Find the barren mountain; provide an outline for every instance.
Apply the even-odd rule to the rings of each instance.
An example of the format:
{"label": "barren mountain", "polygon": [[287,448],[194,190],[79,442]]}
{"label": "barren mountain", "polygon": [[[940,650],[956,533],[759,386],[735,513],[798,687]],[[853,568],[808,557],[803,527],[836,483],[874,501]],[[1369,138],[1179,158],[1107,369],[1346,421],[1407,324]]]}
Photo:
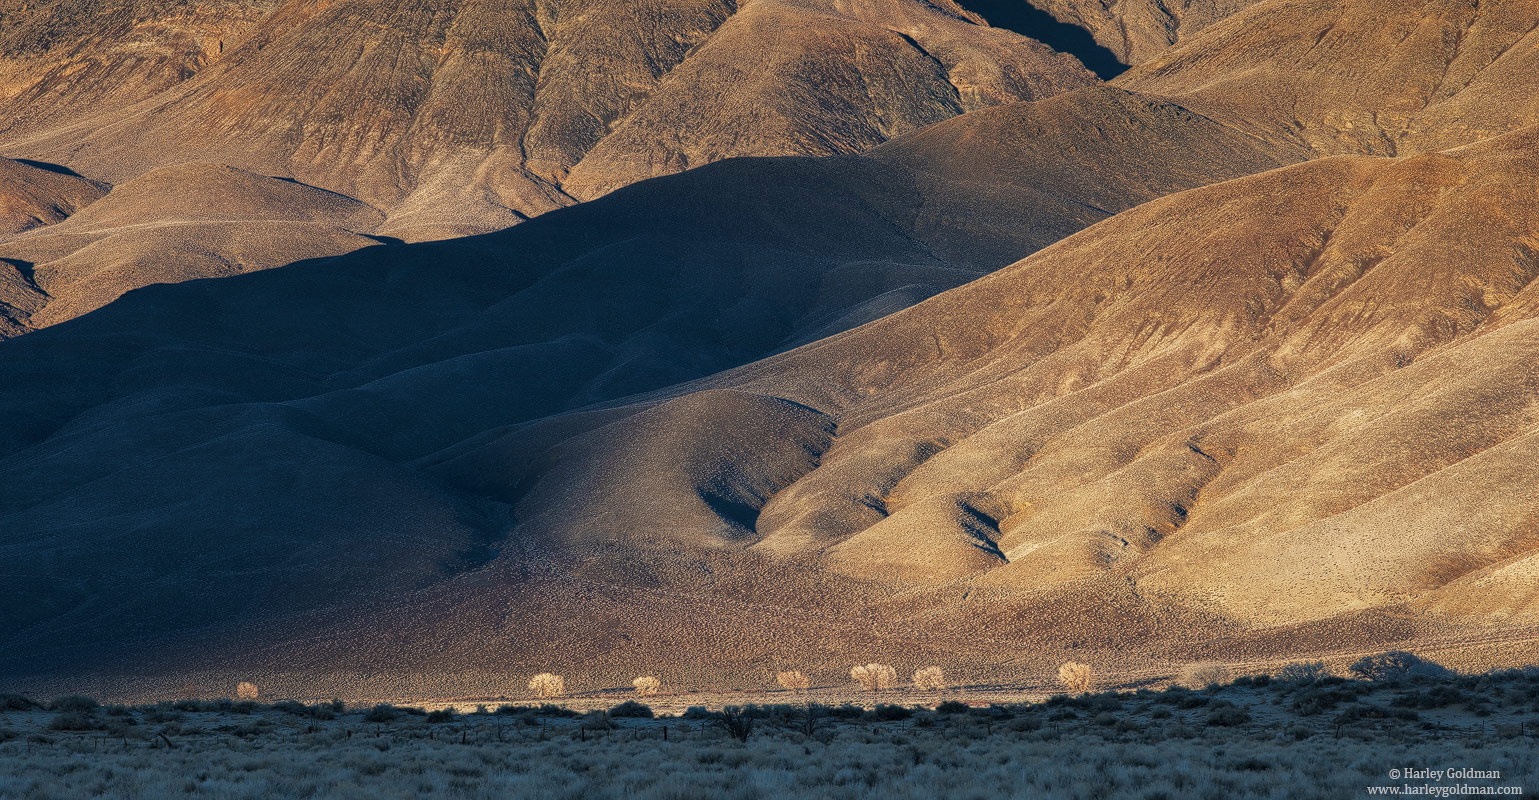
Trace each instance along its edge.
{"label": "barren mountain", "polygon": [[0,237],[10,236],[33,228],[58,222],[101,197],[108,187],[79,177],[63,170],[56,170],[24,162],[0,158]]}
{"label": "barren mountain", "polygon": [[[202,37],[181,81],[160,87],[160,61],[122,56],[127,66],[100,54],[136,47],[144,32],[134,9],[65,7],[55,0],[48,13],[104,14],[113,25],[71,36],[40,8],[31,18],[65,40],[51,50],[17,45],[10,103],[30,114],[41,105],[68,104],[73,113],[51,128],[33,125],[0,139],[7,152],[42,158],[115,183],[182,161],[213,161],[338,192],[384,209],[392,216],[381,231],[411,239],[491,230],[631,182],[732,156],[851,154],[913,129],[983,105],[1041,98],[1097,81],[1075,58],[1013,33],[976,24],[950,3],[881,0],[852,4],[765,0],[742,7],[720,0],[679,3],[589,2],[503,4],[458,0],[403,5],[356,0],[320,5],[295,0],[224,38],[225,52],[212,59]],[[101,113],[90,97],[74,98],[79,79],[60,55],[78,50],[101,62],[101,92],[125,81],[139,104]],[[180,32],[153,28],[154,41],[193,49]],[[242,15],[213,8],[213,18]]]}
{"label": "barren mountain", "polygon": [[1432,151],[1469,143],[1539,123],[1539,96],[1531,90],[1539,79],[1539,3],[1528,0],[1487,4],[1460,0],[1267,0],[1208,28],[1119,78],[1119,86],[1168,97],[1198,112],[1271,138],[1283,135],[1322,154],[1359,153],[1390,155]]}
{"label": "barren mountain", "polygon": [[[429,519],[448,551],[390,578],[368,574],[328,593],[333,600],[363,592],[362,583],[404,587],[446,578],[491,556],[508,522],[506,505],[472,490],[446,488],[411,462],[438,450],[580,406],[694,379],[882,316],[973,278],[1120,210],[1180,188],[1267,169],[1297,157],[1165,104],[1106,88],[961,117],[854,158],[733,160],[643,183],[495,234],[449,242],[388,246],[233,278],[143,289],[82,318],[7,342],[0,363],[4,418],[3,515],[11,522],[6,558],[38,565],[7,601],[20,616],[6,636],[53,645],[72,631],[121,627],[127,614],[170,630],[315,608],[319,596],[298,589],[268,596],[273,582],[312,582],[358,558],[357,542],[377,536],[378,569],[395,569]],[[198,241],[227,216],[256,217],[271,205],[282,241],[300,241],[295,232],[370,223],[369,210],[309,188],[221,168],[183,167],[174,181],[219,187],[223,203],[191,196],[176,215]],[[42,249],[57,240],[97,237],[89,247],[115,247],[135,224],[132,181],[74,218],[11,243]],[[351,515],[351,502],[379,505],[379,495],[345,487],[378,484],[397,498],[370,514]],[[91,577],[83,583],[56,584],[65,563]],[[188,581],[212,593],[206,603],[185,604]],[[37,268],[46,285],[73,292],[51,268]],[[307,486],[298,494],[259,488],[295,480]],[[267,554],[287,551],[307,541],[300,555],[272,564]],[[353,554],[339,561],[324,554],[329,542]],[[85,587],[118,586],[110,602]],[[71,529],[65,556],[53,531]],[[957,153],[995,151],[961,165]],[[149,559],[121,560],[124,547]]]}
{"label": "barren mountain", "polygon": [[[731,231],[739,222],[690,231],[698,216],[686,215],[684,224],[645,216],[653,227],[585,214],[583,226],[554,226],[584,242],[629,229],[639,238],[628,247],[659,266],[630,278],[688,285],[687,273],[711,268],[709,259],[692,268],[669,260],[667,249],[688,238],[719,237],[727,263],[755,260],[759,290],[783,298],[798,297],[823,283],[811,308],[777,301],[766,317],[744,318],[744,328],[763,325],[744,357],[710,362],[717,370],[763,354],[771,342],[806,341],[880,316],[1014,260],[1122,209],[1180,189],[1260,171],[1302,158],[1302,149],[1264,144],[1162,101],[1104,88],[1078,91],[1039,103],[1016,103],[957,118],[850,160],[723,169],[686,182],[690,193],[656,192],[654,202],[698,206],[700,197],[722,195],[756,216],[781,213],[767,203],[791,210],[774,249],[756,252]],[[296,183],[212,164],[185,164],[153,171],[119,186],[86,211],[65,222],[0,241],[0,255],[31,276],[0,288],[15,334],[74,318],[143,285],[230,275],[343,253],[372,244],[384,214],[349,198]],[[537,307],[550,310],[611,293],[603,288],[561,296],[571,286],[550,277]],[[873,218],[898,241],[854,252],[847,243],[874,241],[865,231]],[[747,176],[756,172],[777,185],[772,194],[756,197]],[[859,210],[852,213],[818,198],[850,198]],[[640,359],[673,357],[659,348]],[[796,306],[795,339],[786,315]],[[819,275],[811,285],[792,276]],[[772,269],[778,258],[787,264],[778,275]]]}
{"label": "barren mountain", "polygon": [[[978,680],[1027,675],[1069,656],[1123,668],[1210,656],[1243,663],[1398,646],[1445,647],[1470,664],[1530,659],[1539,629],[1532,471],[1539,339],[1539,136],[1523,86],[1534,34],[1503,4],[1266,0],[1219,22],[1220,6],[1192,6],[1170,49],[1102,88],[1056,53],[949,6],[764,2],[737,7],[602,7],[579,14],[455,8],[283,5],[220,61],[148,101],[25,141],[70,165],[94,164],[120,185],[70,217],[0,243],[31,316],[57,322],[146,281],[248,271],[216,253],[250,247],[251,269],[383,234],[456,230],[548,211],[501,233],[418,244],[393,243],[228,277],[149,287],[0,346],[0,555],[12,567],[0,593],[0,673],[232,677],[343,694],[506,691],[510,675],[548,668],[614,681],[645,664],[721,687],[761,681],[776,664],[826,670],[871,657],[953,661]],[[233,218],[270,233],[197,251]],[[197,154],[238,164],[153,167]],[[829,157],[724,158],[759,151]],[[210,186],[173,203],[176,186]]]}

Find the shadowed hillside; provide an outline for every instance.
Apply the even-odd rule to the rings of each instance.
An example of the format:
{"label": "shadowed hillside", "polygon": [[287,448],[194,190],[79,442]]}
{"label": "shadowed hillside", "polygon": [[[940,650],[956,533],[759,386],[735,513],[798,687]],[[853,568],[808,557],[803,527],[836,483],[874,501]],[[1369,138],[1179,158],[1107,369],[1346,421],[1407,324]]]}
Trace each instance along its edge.
{"label": "shadowed hillside", "polygon": [[[283,7],[241,46],[172,91],[79,129],[28,140],[128,174],[186,148],[283,168],[189,163],[147,171],[0,243],[15,320],[59,323],[0,344],[0,559],[14,566],[0,593],[0,673],[128,672],[148,681],[255,669],[349,692],[449,693],[496,685],[505,672],[561,667],[611,677],[659,663],[707,686],[733,687],[774,666],[864,663],[884,652],[1019,675],[1072,657],[1136,674],[1142,662],[1219,657],[1236,664],[1415,645],[1483,666],[1530,658],[1539,622],[1532,482],[1539,218],[1539,133],[1520,88],[1535,69],[1520,5],[1268,0],[1191,33],[1105,88],[1082,72],[990,70],[1015,51],[1059,65],[1073,60],[948,8],[898,3],[657,8],[643,21],[527,9],[539,30],[459,48],[486,9],[407,7],[366,31],[374,51],[321,47],[373,12],[360,3]],[[593,198],[497,233],[414,245],[386,237],[538,196],[559,204]],[[587,47],[614,31],[652,31],[603,52],[646,72],[620,111],[609,84],[563,73],[561,29]],[[463,80],[524,74],[516,124],[462,132]],[[361,75],[414,88],[380,116],[326,117],[378,88]],[[273,268],[279,260],[354,246],[359,238],[391,243]],[[478,71],[462,62],[472,54],[530,67]],[[433,59],[401,30],[442,32]],[[455,190],[414,206],[435,173]],[[760,150],[834,157],[726,158]],[[490,206],[447,202],[470,185]],[[572,86],[541,103],[541,87],[571,78]],[[280,134],[323,121],[318,139]],[[264,134],[234,145],[256,119]]]}
{"label": "shadowed hillside", "polygon": [[[1009,107],[897,142],[865,158],[735,160],[642,184],[497,234],[442,243],[375,246],[350,255],[231,278],[143,289],[80,319],[7,342],[0,351],[6,484],[7,558],[37,566],[11,587],[8,637],[42,646],[81,630],[126,629],[126,614],[161,631],[317,607],[316,585],[332,598],[444,580],[495,555],[507,535],[509,506],[486,493],[445,487],[411,461],[460,442],[576,407],[690,380],[889,313],[991,270],[994,254],[1035,250],[1119,209],[1192,183],[1264,169],[1287,156],[1177,109],[1110,89]],[[296,229],[369,220],[369,210],[304,187],[225,170],[224,206],[193,203],[182,213],[192,230],[206,232],[227,211],[282,190],[284,209],[309,207],[308,217],[273,221]],[[47,235],[81,235],[131,219],[115,200],[137,191],[131,181]],[[971,173],[946,166],[946,154],[1035,130],[1040,149],[1005,147]],[[704,519],[763,501],[728,492],[705,504]],[[1165,171],[1139,172],[1128,166],[1158,147],[1170,152]],[[1124,122],[1097,135],[1078,120],[1089,109]],[[212,572],[205,602],[187,605],[185,584]],[[409,557],[426,530],[436,531],[431,556]],[[68,564],[83,580],[62,585],[52,564]],[[1067,135],[1079,143],[1077,154],[1044,143]],[[320,578],[335,569],[350,576],[343,586]],[[291,486],[275,494],[260,487],[270,480]],[[358,516],[346,511],[356,501],[374,509]]]}

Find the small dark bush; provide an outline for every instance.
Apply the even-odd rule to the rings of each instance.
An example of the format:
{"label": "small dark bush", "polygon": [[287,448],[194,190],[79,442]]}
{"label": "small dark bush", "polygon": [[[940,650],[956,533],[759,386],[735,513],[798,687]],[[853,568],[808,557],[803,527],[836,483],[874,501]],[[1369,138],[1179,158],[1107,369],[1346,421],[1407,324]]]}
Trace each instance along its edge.
{"label": "small dark bush", "polygon": [[1102,694],[1088,698],[1087,706],[1089,710],[1096,711],[1117,711],[1121,709],[1122,705],[1122,701],[1119,695],[1113,694]]}
{"label": "small dark bush", "polygon": [[1041,729],[1043,724],[1041,719],[1036,716],[1021,716],[1010,721],[1007,726],[1010,730],[1021,732],[1035,731]]}
{"label": "small dark bush", "polygon": [[308,716],[310,712],[309,708],[303,704],[292,700],[277,701],[270,706],[273,710],[282,712],[296,716]]}
{"label": "small dark bush", "polygon": [[1167,719],[1173,716],[1173,712],[1165,708],[1156,708],[1150,714],[1151,719]]}
{"label": "small dark bush", "polygon": [[748,709],[736,706],[726,706],[723,711],[712,716],[711,723],[725,732],[735,740],[745,743],[750,736],[754,726],[754,718]]}
{"label": "small dark bush", "polygon": [[700,706],[691,706],[686,708],[682,716],[683,719],[694,720],[710,720],[713,715],[706,707]]}
{"label": "small dark bush", "polygon": [[959,714],[968,713],[971,707],[965,703],[957,701],[945,701],[936,706],[936,712],[943,714]]}
{"label": "small dark bush", "polygon": [[858,719],[864,715],[865,711],[862,707],[849,704],[840,706],[827,708],[827,712],[828,716],[840,719]]}
{"label": "small dark bush", "polygon": [[1473,700],[1471,696],[1452,686],[1436,686],[1423,690],[1415,690],[1397,695],[1390,701],[1395,705],[1404,708],[1425,709],[1439,709]]}
{"label": "small dark bush", "polygon": [[614,729],[618,727],[607,712],[599,710],[594,710],[583,715],[580,725],[582,729],[593,731]]}
{"label": "small dark bush", "polygon": [[1250,721],[1250,715],[1247,710],[1226,701],[1219,701],[1210,705],[1206,723],[1211,726],[1230,727],[1241,725]]}
{"label": "small dark bush", "polygon": [[1340,703],[1353,701],[1356,697],[1355,693],[1332,687],[1320,686],[1301,692],[1293,697],[1291,704],[1296,713],[1305,716],[1311,716],[1334,710]]}
{"label": "small dark bush", "polygon": [[1315,662],[1299,662],[1286,665],[1276,674],[1276,680],[1281,683],[1294,684],[1313,684],[1330,675],[1323,662]]}
{"label": "small dark bush", "polygon": [[398,717],[398,713],[395,707],[389,704],[380,703],[376,705],[365,714],[363,719],[367,722],[380,723],[384,723],[393,721]]}
{"label": "small dark bush", "polygon": [[1116,725],[1119,719],[1117,715],[1111,712],[1103,712],[1093,717],[1093,723],[1100,726],[1104,726],[1108,727]]}
{"label": "small dark bush", "polygon": [[105,726],[89,714],[71,711],[58,713],[47,727],[51,730],[66,731],[88,731],[101,729]]}
{"label": "small dark bush", "polygon": [[1207,696],[1193,693],[1189,693],[1180,697],[1176,703],[1177,707],[1183,709],[1193,709],[1206,706],[1211,702],[1211,698]]}
{"label": "small dark bush", "polygon": [[654,717],[653,710],[648,706],[633,700],[628,700],[608,710],[609,716],[616,718],[644,718],[649,719]]}
{"label": "small dark bush", "polygon": [[906,707],[894,705],[879,705],[864,715],[866,719],[885,722],[899,721],[909,719],[913,714],[912,710]]}
{"label": "small dark bush", "polygon": [[68,695],[54,699],[50,706],[50,710],[57,711],[89,712],[99,707],[98,702],[91,698],[78,695]]}
{"label": "small dark bush", "polygon": [[456,717],[456,712],[451,708],[444,708],[431,711],[426,714],[426,721],[430,723],[437,723],[452,722]]}
{"label": "small dark bush", "polygon": [[1391,651],[1364,657],[1351,665],[1349,671],[1357,677],[1372,681],[1394,681],[1414,676],[1437,677],[1444,677],[1451,674],[1449,670],[1433,662],[1424,660],[1410,653],[1402,651]]}
{"label": "small dark bush", "polygon": [[26,711],[41,707],[41,704],[34,701],[24,696],[15,694],[0,694],[0,711]]}

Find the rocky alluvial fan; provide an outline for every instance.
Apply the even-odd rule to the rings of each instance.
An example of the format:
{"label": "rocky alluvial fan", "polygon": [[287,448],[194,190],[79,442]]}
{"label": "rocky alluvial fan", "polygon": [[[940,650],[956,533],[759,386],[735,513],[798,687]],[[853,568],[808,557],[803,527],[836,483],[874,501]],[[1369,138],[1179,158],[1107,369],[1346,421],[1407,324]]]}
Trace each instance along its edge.
{"label": "rocky alluvial fan", "polygon": [[[15,566],[0,598],[7,673],[73,672],[257,669],[274,680],[395,692],[383,674],[432,674],[411,690],[462,690],[561,659],[620,677],[641,657],[722,685],[741,668],[863,663],[870,651],[956,658],[982,676],[1086,657],[1124,668],[1170,658],[1272,659],[1412,642],[1479,663],[1515,659],[1539,626],[1532,446],[1539,234],[1539,120],[1521,87],[1539,81],[1539,4],[1265,0],[1242,10],[1192,4],[1162,53],[1121,49],[1136,66],[1105,88],[1067,58],[953,9],[841,6],[822,27],[793,24],[809,7],[772,3],[567,18],[531,13],[546,37],[516,154],[423,128],[434,92],[517,70],[454,66],[465,50],[389,62],[434,65],[410,111],[340,119],[335,138],[256,137],[246,151],[228,134],[241,118],[316,123],[325,98],[290,103],[250,82],[288,68],[284,36],[315,36],[350,5],[280,7],[228,55],[158,97],[92,120],[68,153],[115,182],[0,244],[13,319],[57,325],[0,343],[0,555]],[[224,188],[161,213],[186,228],[179,260],[240,218],[272,224],[272,236],[233,237],[259,267],[316,254],[462,208],[538,213],[575,198],[596,198],[494,234],[425,244],[389,244],[245,275],[120,293],[135,282],[188,276],[132,236],[157,182]],[[606,36],[661,22],[703,33],[610,118],[540,104],[541,89],[582,46],[623,54]],[[403,49],[475,15],[416,19],[406,12],[367,35]],[[490,205],[419,203],[433,174],[488,191]],[[540,126],[606,119],[579,150],[544,147]],[[728,47],[772,40],[733,87],[715,86]],[[147,165],[182,145],[241,167]],[[636,182],[761,147],[830,158],[736,159]],[[62,156],[65,134],[42,128],[25,141]],[[546,98],[598,103],[593,81]],[[899,68],[899,53],[930,53],[923,69]],[[1004,67],[1010,53],[1037,59],[1025,74]],[[410,77],[370,65],[357,80]]]}

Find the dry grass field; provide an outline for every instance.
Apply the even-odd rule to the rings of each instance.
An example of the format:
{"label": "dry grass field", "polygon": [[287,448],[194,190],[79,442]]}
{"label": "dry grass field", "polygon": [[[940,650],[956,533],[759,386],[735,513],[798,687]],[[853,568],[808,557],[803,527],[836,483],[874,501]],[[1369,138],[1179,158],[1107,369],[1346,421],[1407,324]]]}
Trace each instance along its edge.
{"label": "dry grass field", "polygon": [[[1356,798],[1400,788],[1404,795],[1534,797],[1539,786],[1539,669],[1462,676],[1438,673],[1345,678],[1295,669],[1291,675],[1243,677],[1223,685],[1053,696],[1034,703],[975,705],[893,690],[862,695],[863,705],[790,704],[697,708],[666,716],[632,702],[586,713],[550,703],[456,711],[281,702],[184,701],[132,707],[99,705],[80,697],[59,698],[45,706],[11,695],[0,707],[0,797],[45,800],[56,798],[507,798],[1003,798]],[[1218,667],[1187,670],[1188,684],[1223,676]]]}

